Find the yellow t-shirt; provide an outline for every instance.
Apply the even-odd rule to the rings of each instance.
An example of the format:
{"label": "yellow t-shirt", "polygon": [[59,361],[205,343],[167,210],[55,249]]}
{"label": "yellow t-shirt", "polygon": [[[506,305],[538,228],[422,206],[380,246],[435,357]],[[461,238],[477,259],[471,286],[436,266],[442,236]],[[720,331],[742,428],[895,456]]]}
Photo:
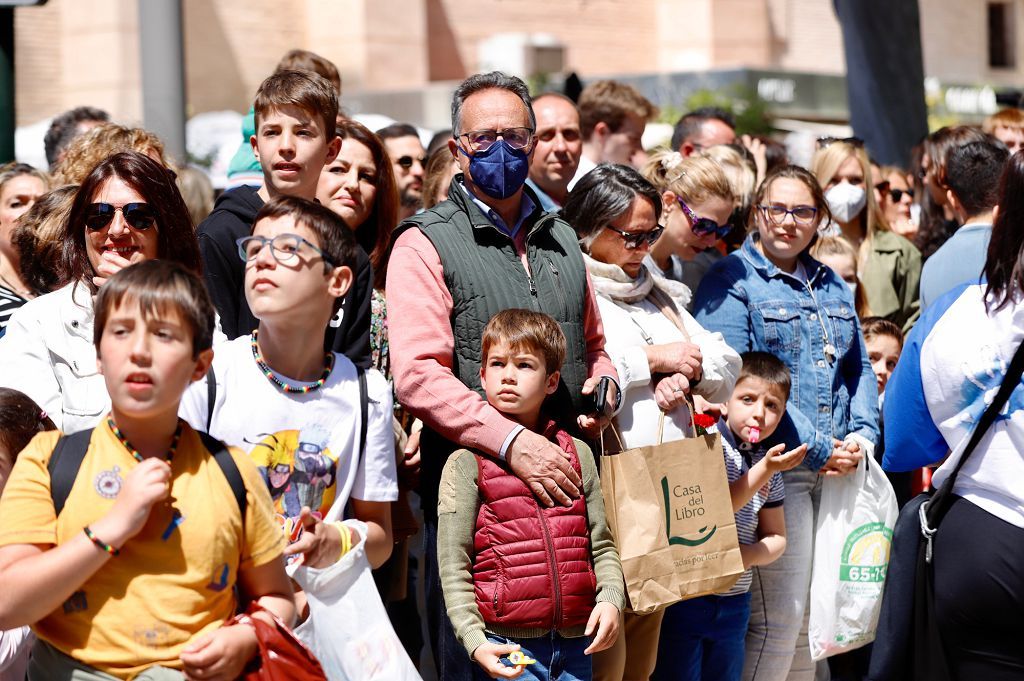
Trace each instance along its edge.
{"label": "yellow t-shirt", "polygon": [[[237,502],[221,469],[195,432],[185,423],[172,466],[171,501],[154,505],[145,527],[62,605],[32,627],[37,635],[76,660],[125,680],[156,664],[181,669],[179,653],[193,638],[218,627],[235,613],[234,587],[240,565],[253,568],[279,558],[285,544],[280,525],[276,522],[268,490],[248,456],[234,447],[230,450],[249,495],[244,531]],[[55,520],[47,464],[60,433],[39,433],[17,459],[0,502],[0,545],[23,544],[60,545],[109,512],[127,475],[137,463],[103,421],[94,430],[87,453],[60,517]]]}

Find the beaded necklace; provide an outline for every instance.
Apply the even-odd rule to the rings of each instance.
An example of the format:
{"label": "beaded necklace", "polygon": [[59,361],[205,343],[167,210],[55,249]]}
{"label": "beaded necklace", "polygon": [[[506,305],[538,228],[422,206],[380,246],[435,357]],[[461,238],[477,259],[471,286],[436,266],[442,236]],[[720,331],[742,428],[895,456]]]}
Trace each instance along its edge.
{"label": "beaded necklace", "polygon": [[[145,460],[139,453],[128,441],[109,415],[106,422],[120,442],[137,461],[141,463]],[[179,442],[182,430],[182,420],[178,419],[177,426],[169,449],[166,455],[166,461],[171,464]]]}
{"label": "beaded necklace", "polygon": [[274,372],[264,361],[258,347],[257,336],[258,330],[253,330],[251,338],[251,345],[252,353],[258,367],[268,380],[285,393],[300,394],[306,394],[321,389],[332,372],[334,364],[334,354],[330,352],[325,353],[325,368],[319,379],[310,385],[302,386],[292,386],[279,379]]}

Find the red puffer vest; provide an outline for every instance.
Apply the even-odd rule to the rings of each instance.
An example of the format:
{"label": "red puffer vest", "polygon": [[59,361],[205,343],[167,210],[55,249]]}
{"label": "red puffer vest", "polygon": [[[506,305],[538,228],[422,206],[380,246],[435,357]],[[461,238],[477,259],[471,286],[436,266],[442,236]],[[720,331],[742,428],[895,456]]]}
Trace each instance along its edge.
{"label": "red puffer vest", "polygon": [[[477,455],[481,504],[476,521],[473,570],[476,601],[485,623],[525,628],[555,629],[586,624],[595,603],[596,579],[593,568],[586,503],[582,495],[569,507],[559,505],[552,508],[543,507],[524,483],[503,465],[490,458]],[[578,454],[571,436],[551,422],[543,433],[570,454],[573,468],[581,475]]]}

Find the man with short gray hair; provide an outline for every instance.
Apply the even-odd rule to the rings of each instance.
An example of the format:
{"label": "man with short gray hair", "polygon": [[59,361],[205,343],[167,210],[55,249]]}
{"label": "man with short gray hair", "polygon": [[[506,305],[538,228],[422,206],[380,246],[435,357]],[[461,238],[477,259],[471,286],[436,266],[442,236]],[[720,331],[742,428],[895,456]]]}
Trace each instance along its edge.
{"label": "man with short gray hair", "polygon": [[[427,617],[440,679],[471,678],[471,664],[445,613],[437,566],[437,520],[440,474],[447,456],[464,447],[501,461],[546,505],[567,504],[581,495],[581,479],[560,447],[502,415],[485,401],[480,379],[481,330],[495,313],[508,308],[527,308],[547,312],[558,320],[567,338],[567,354],[557,391],[549,400],[551,418],[594,440],[607,419],[594,413],[592,396],[602,375],[618,378],[604,348],[604,334],[575,231],[555,214],[542,211],[536,195],[524,186],[535,145],[536,124],[527,87],[520,79],[497,72],[472,76],[458,86],[452,102],[453,133],[447,147],[462,171],[453,178],[448,199],[400,224],[389,263],[387,283],[389,342],[395,387],[400,404],[423,421],[421,495],[423,500],[426,567]],[[610,386],[608,404],[617,402],[617,387]]]}

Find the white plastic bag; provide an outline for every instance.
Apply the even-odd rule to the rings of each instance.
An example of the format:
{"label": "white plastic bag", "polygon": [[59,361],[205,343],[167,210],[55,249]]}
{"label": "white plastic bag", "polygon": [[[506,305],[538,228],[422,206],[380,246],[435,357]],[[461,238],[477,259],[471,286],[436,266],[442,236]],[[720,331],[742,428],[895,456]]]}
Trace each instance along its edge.
{"label": "white plastic bag", "polygon": [[875,460],[868,454],[854,473],[844,477],[824,477],[816,529],[810,597],[809,642],[812,660],[818,660],[863,646],[874,640],[889,557],[893,529],[898,513],[895,495],[887,478]]}
{"label": "white plastic bag", "polygon": [[330,681],[422,681],[394,631],[377,591],[365,551],[366,525],[358,520],[347,520],[346,524],[363,538],[337,564],[321,569],[299,566],[292,575],[305,592],[309,607],[309,617],[293,631],[316,655]]}

